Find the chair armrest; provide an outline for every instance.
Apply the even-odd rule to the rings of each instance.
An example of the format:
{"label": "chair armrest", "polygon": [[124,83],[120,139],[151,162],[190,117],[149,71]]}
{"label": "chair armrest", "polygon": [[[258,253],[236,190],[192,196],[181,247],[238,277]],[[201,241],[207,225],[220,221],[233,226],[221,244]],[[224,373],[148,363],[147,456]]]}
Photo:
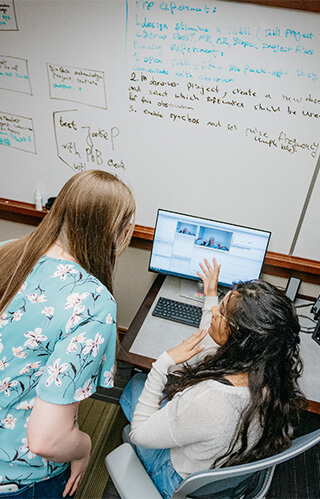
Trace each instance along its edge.
{"label": "chair armrest", "polygon": [[131,445],[127,443],[124,443],[108,454],[105,459],[105,463],[111,478],[119,494],[122,499],[161,499],[161,496],[133,449]]}

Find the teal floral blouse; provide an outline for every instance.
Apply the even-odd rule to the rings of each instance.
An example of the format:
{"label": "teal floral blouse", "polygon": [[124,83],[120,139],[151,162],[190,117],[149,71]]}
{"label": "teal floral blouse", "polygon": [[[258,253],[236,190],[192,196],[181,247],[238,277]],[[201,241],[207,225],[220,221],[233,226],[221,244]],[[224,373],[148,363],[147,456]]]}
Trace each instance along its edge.
{"label": "teal floral blouse", "polygon": [[27,426],[29,417],[37,395],[44,401],[55,404],[69,404],[85,399],[95,392],[97,386],[112,387],[113,382],[116,341],[116,303],[107,288],[75,262],[43,256],[38,262],[0,319],[0,483],[13,482],[26,484],[51,477],[61,472],[67,464],[50,462],[30,452],[27,442]]}

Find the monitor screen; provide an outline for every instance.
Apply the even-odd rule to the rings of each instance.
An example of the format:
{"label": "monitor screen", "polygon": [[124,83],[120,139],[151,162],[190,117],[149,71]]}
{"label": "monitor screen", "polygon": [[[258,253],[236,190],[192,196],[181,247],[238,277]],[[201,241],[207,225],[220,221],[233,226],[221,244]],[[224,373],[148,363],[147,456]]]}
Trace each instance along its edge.
{"label": "monitor screen", "polygon": [[219,280],[220,285],[231,287],[233,282],[250,280],[259,278],[271,234],[269,231],[261,230],[237,225],[159,209],[157,217],[153,244],[149,266],[148,270],[167,275],[171,275],[194,280],[200,280],[196,272],[201,270],[198,263],[203,262],[205,258],[211,263],[214,257],[221,266]]}

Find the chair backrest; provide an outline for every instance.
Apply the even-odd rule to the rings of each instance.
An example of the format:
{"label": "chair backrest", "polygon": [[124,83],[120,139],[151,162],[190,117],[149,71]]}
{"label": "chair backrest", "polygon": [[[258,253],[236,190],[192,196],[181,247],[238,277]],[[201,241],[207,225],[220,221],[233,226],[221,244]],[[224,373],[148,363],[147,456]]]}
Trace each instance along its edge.
{"label": "chair backrest", "polygon": [[123,443],[106,456],[105,463],[113,483],[122,499],[161,499],[161,496],[139,459],[130,443]]}
{"label": "chair backrest", "polygon": [[[293,440],[290,448],[274,456],[251,463],[227,468],[218,468],[189,475],[174,492],[172,499],[185,499],[189,497],[200,497],[205,495],[209,497],[213,495],[224,498],[228,497],[223,491],[227,489],[237,488],[237,490],[242,488],[247,489],[248,483],[251,491],[248,496],[246,489],[242,497],[263,497],[270,484],[273,470],[276,465],[293,458],[306,451],[320,442],[320,429]],[[160,495],[130,444],[124,443],[109,454],[106,458],[106,464],[114,484],[122,499],[162,499]],[[258,490],[258,495],[252,495]]]}
{"label": "chair backrest", "polygon": [[257,472],[271,468],[283,462],[293,458],[309,449],[320,442],[320,429],[294,439],[290,448],[283,451],[273,456],[255,462],[228,468],[218,468],[189,475],[174,492],[172,499],[178,499],[187,498],[189,494],[193,494],[199,489],[205,487],[206,494],[214,493],[216,490],[215,483],[219,481],[227,479],[228,485],[232,487],[232,480],[236,486],[241,480],[237,477],[243,477],[243,479]]}

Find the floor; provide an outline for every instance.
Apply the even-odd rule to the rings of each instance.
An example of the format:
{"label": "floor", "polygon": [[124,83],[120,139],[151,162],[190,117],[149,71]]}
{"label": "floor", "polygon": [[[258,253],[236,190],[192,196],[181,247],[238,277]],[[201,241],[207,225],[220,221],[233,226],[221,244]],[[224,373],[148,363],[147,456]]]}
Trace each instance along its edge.
{"label": "floor", "polygon": [[87,471],[79,488],[75,495],[75,499],[101,499],[109,477],[105,464],[105,456],[115,448],[121,444],[121,434],[123,426],[127,423],[127,421],[121,410],[120,406],[112,403],[107,403],[101,400],[90,398],[80,403],[78,420],[80,429],[86,432],[90,435],[92,443],[92,448],[91,455]]}

